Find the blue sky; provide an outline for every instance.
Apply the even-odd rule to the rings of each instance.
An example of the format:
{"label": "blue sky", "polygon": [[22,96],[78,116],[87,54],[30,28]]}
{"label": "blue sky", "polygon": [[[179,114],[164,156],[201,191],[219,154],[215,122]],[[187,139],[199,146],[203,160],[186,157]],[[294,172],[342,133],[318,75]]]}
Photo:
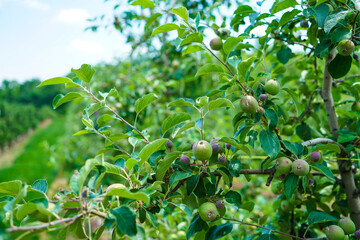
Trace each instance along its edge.
{"label": "blue sky", "polygon": [[125,44],[125,39],[117,32],[113,28],[103,29],[97,32],[83,31],[89,24],[86,19],[98,16],[104,13],[113,14],[113,3],[105,3],[101,0],[0,0],[0,82],[4,79],[14,79],[22,81],[38,77],[44,79],[66,74],[72,67],[77,68],[84,63],[95,64],[101,61],[111,62],[115,57],[124,56],[130,51],[130,46]]}
{"label": "blue sky", "polygon": [[[23,81],[35,78],[45,79],[67,74],[71,68],[79,68],[83,63],[96,64],[103,61],[112,62],[115,58],[126,57],[132,47],[125,43],[125,38],[112,27],[106,29],[102,28],[98,32],[84,31],[86,27],[90,26],[86,19],[102,15],[113,16],[113,11],[114,2],[123,3],[123,7],[129,8],[125,0],[112,0],[105,2],[101,0],[0,0],[0,82],[5,79]],[[266,0],[260,8],[268,12],[274,0]],[[208,29],[206,42],[216,35]],[[259,26],[254,32],[261,34],[266,30]],[[255,2],[250,1],[249,4],[258,9]],[[232,11],[224,11],[230,13],[237,7],[233,5]],[[113,20],[108,18],[109,23]]]}

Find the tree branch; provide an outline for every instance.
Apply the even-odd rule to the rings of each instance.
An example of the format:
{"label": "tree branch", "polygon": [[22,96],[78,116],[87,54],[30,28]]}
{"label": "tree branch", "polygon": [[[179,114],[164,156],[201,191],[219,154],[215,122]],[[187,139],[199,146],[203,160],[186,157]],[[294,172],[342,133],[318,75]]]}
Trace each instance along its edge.
{"label": "tree branch", "polygon": [[342,152],[346,153],[346,151],[345,147],[341,144],[334,141],[328,138],[317,138],[315,139],[309,140],[302,143],[303,146],[312,146],[320,144],[329,144],[327,143],[335,144],[339,146]]}
{"label": "tree branch", "polygon": [[264,229],[274,233],[277,233],[286,236],[296,239],[305,240],[325,240],[328,238],[314,238],[308,239],[300,237],[295,236],[290,234],[278,231],[270,229],[260,225],[244,222],[236,219],[228,218],[223,218],[224,220],[233,221],[237,222],[243,225],[246,225],[255,227]]}
{"label": "tree branch", "polygon": [[335,81],[333,81],[333,87],[337,87],[338,84],[343,82],[347,80],[348,79],[352,78],[356,78],[360,77],[360,74],[354,74],[356,75],[351,75],[342,79]]}
{"label": "tree branch", "polygon": [[[341,160],[337,160],[338,167],[340,172],[342,182],[344,185],[344,190],[346,194],[347,202],[350,212],[350,217],[354,222],[358,230],[360,227],[360,198],[353,196],[357,188],[354,179],[353,173],[350,168],[347,167],[348,161]],[[333,80],[328,70],[328,66],[331,61],[334,57],[335,53],[335,49],[334,48],[326,59],[324,73],[322,93],[322,97],[324,101],[325,108],[329,123],[329,126],[333,137],[337,138],[339,134],[336,132],[340,129],[338,123],[334,106],[334,102],[331,91],[332,87],[332,82]],[[346,152],[342,151],[338,157],[342,158],[347,156]]]}

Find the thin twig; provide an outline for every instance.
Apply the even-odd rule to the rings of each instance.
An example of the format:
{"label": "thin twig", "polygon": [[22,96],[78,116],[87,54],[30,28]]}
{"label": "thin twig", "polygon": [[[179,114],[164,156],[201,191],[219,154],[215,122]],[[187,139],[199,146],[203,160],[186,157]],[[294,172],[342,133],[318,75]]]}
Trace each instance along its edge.
{"label": "thin twig", "polygon": [[352,75],[339,80],[333,81],[333,87],[337,87],[338,84],[343,82],[347,80],[347,79],[360,77],[360,74],[354,74],[356,75]]}

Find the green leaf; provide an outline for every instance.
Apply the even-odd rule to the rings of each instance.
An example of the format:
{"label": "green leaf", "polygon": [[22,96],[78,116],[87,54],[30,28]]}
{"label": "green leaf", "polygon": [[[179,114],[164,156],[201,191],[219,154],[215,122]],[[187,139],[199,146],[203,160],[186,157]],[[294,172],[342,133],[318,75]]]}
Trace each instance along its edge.
{"label": "green leaf", "polygon": [[81,119],[84,125],[89,128],[93,128],[93,121],[90,119],[86,120],[88,119],[83,118]]}
{"label": "green leaf", "polygon": [[142,97],[135,102],[135,110],[138,115],[143,109],[144,109],[151,103],[158,99],[158,96],[155,94],[153,92]]}
{"label": "green leaf", "polygon": [[195,42],[198,43],[202,43],[203,39],[203,34],[196,32],[194,33],[190,33],[192,34],[187,35],[185,39],[181,41],[180,46],[181,46]]}
{"label": "green leaf", "polygon": [[292,50],[288,47],[287,47],[285,48],[284,48],[277,52],[277,57],[279,61],[283,64],[286,64],[290,59],[292,54]]}
{"label": "green leaf", "polygon": [[335,178],[331,170],[327,167],[327,164],[324,160],[322,164],[317,163],[313,165],[312,164],[312,168],[321,172],[324,173],[325,176],[332,180],[335,180]]}
{"label": "green leaf", "polygon": [[146,8],[154,8],[155,6],[155,4],[150,0],[136,0],[132,2],[131,5],[138,5],[145,9]]}
{"label": "green leaf", "polygon": [[188,21],[189,15],[188,10],[184,7],[183,6],[176,8],[172,8],[171,10],[172,12],[180,17],[186,21]]}
{"label": "green leaf", "polygon": [[104,195],[109,196],[117,196],[121,198],[125,198],[130,199],[143,201],[145,204],[149,204],[150,202],[150,196],[145,193],[140,191],[136,192],[132,192],[125,188],[117,187],[113,187],[115,188],[112,188]]}
{"label": "green leaf", "polygon": [[165,156],[164,159],[160,160],[159,163],[157,167],[155,176],[157,180],[162,180],[170,166],[171,166],[174,160],[178,158],[181,153],[180,151],[175,151],[177,152],[172,152]]}
{"label": "green leaf", "polygon": [[245,152],[247,155],[251,157],[251,152],[249,148],[244,145],[243,145],[236,140],[237,139],[226,137],[224,137],[220,139],[219,142],[228,143],[236,148],[241,150]]}
{"label": "green leaf", "polygon": [[73,82],[70,78],[64,77],[56,77],[54,78],[48,79],[40,83],[37,87],[43,87],[41,86],[51,85],[67,83],[73,83]]}
{"label": "green leaf", "polygon": [[316,224],[314,223],[319,223],[331,221],[337,221],[338,219],[334,217],[333,216],[326,213],[317,211],[312,211],[314,212],[310,212],[308,219],[308,221],[309,225]]}
{"label": "green leaf", "polygon": [[171,204],[177,207],[185,213],[186,213],[189,218],[193,216],[192,212],[189,207],[185,204],[181,203],[172,203],[171,201]]}
{"label": "green leaf", "polygon": [[213,64],[209,63],[201,67],[197,72],[195,76],[195,78],[202,75],[214,73],[222,73],[224,72],[223,68],[219,65],[217,64]]}
{"label": "green leaf", "polygon": [[20,191],[22,189],[22,185],[21,181],[17,180],[12,181],[4,182],[0,183],[0,196],[7,195],[17,195]]}
{"label": "green leaf", "polygon": [[90,172],[99,164],[99,160],[95,159],[90,159],[86,161],[84,166],[82,167],[78,173],[73,174],[70,180],[70,186],[71,190],[77,194],[81,191],[84,184]]}
{"label": "green leaf", "polygon": [[301,11],[297,9],[293,9],[292,11],[287,12],[283,14],[280,20],[279,25],[280,27],[290,22],[290,20],[291,20],[297,15],[298,15]]}
{"label": "green leaf", "polygon": [[351,29],[344,27],[339,27],[341,28],[336,28],[336,29],[332,31],[331,36],[331,41],[334,45],[335,44],[343,40],[348,39],[351,37]]}
{"label": "green leaf", "polygon": [[171,176],[169,180],[169,185],[171,186],[175,183],[183,179],[190,178],[188,177],[192,176],[192,173],[190,172],[176,171],[178,172],[174,172]]}
{"label": "green leaf", "polygon": [[226,107],[235,108],[231,101],[225,98],[219,98],[215,100],[209,102],[209,111],[211,111],[219,108]]}
{"label": "green leaf", "polygon": [[299,98],[297,94],[293,91],[287,88],[282,88],[282,90],[286,91],[291,97],[293,100],[296,107],[297,113],[297,115],[299,115],[303,112],[304,108],[300,101],[299,102]]}
{"label": "green leaf", "polygon": [[73,136],[77,136],[91,133],[91,131],[85,130],[81,130],[72,135]]}
{"label": "green leaf", "polygon": [[341,153],[341,149],[340,148],[337,144],[333,144],[329,143],[330,144],[321,144],[316,146],[312,151],[313,152],[318,151],[322,151],[324,153],[331,151],[334,151],[339,154]]}
{"label": "green leaf", "polygon": [[76,239],[83,239],[87,238],[87,236],[85,232],[84,225],[84,217],[80,217],[82,218],[79,218],[73,223],[69,226],[69,231],[74,235]]}
{"label": "green leaf", "polygon": [[299,4],[295,1],[297,0],[276,0],[271,9],[271,13],[272,15],[278,12],[288,8],[291,7],[298,5]]}
{"label": "green leaf", "polygon": [[227,235],[231,232],[233,228],[233,224],[231,223],[224,223],[226,224],[216,225],[213,226],[207,231],[205,239],[208,240],[215,240],[223,237]]}
{"label": "green leaf", "polygon": [[36,180],[31,187],[32,187],[32,189],[39,191],[45,194],[47,190],[48,186],[48,184],[46,180],[44,179],[38,179],[40,180]]}
{"label": "green leaf", "polygon": [[167,23],[165,24],[160,26],[153,30],[152,35],[153,36],[157,34],[166,32],[176,30],[180,29],[178,28],[180,27],[176,24],[172,23]]}
{"label": "green leaf", "polygon": [[116,118],[108,114],[104,114],[102,115],[97,119],[97,123],[99,126],[103,126],[112,120]]}
{"label": "green leaf", "polygon": [[298,179],[300,178],[292,173],[286,176],[284,183],[284,193],[288,200],[291,199],[292,196],[295,191],[298,187]]}
{"label": "green leaf", "polygon": [[198,45],[191,45],[189,46],[185,49],[182,51],[182,55],[184,56],[188,54],[200,51],[203,51],[204,49],[204,48]]}
{"label": "green leaf", "polygon": [[56,96],[55,97],[52,104],[54,109],[55,109],[64,103],[71,101],[75,99],[81,98],[83,97],[82,94],[75,92],[71,92],[69,93],[68,93],[64,96],[63,94],[59,94]]}
{"label": "green leaf", "polygon": [[204,221],[198,216],[195,216],[192,220],[188,230],[186,234],[186,238],[189,239],[195,234],[200,231],[208,229],[208,224]]}
{"label": "green leaf", "polygon": [[168,104],[168,107],[172,107],[187,106],[194,107],[194,101],[192,99],[186,98],[179,98],[181,99],[177,99],[173,101]]}
{"label": "green leaf", "polygon": [[115,209],[111,209],[110,212],[115,216],[117,228],[121,233],[131,236],[135,236],[137,233],[136,220],[136,216],[134,212],[128,207],[127,206],[123,206]]}
{"label": "green leaf", "polygon": [[242,166],[241,162],[238,160],[232,160],[229,164],[229,166],[228,164],[230,174],[234,177],[239,177],[240,175],[240,173]]}
{"label": "green leaf", "polygon": [[139,163],[139,166],[143,166],[141,165],[146,161],[147,161],[151,154],[152,154],[162,148],[163,148],[165,143],[168,139],[160,138],[162,139],[158,139],[150,143],[143,148],[142,149],[138,155],[141,160]]}
{"label": "green leaf", "polygon": [[351,141],[357,138],[355,137],[357,136],[355,136],[351,134],[344,134],[346,135],[342,135],[338,136],[337,142],[339,143],[343,143]]}
{"label": "green leaf", "polygon": [[230,191],[226,193],[225,198],[225,200],[229,203],[234,204],[240,208],[241,206],[241,195],[239,193],[232,190],[230,190]]}
{"label": "green leaf", "polygon": [[73,69],[72,67],[71,72],[72,72],[76,74],[78,78],[85,82],[89,83],[93,76],[95,72],[95,69],[90,66],[92,65],[84,64],[78,69]]}
{"label": "green leaf", "polygon": [[305,17],[315,16],[316,21],[318,26],[322,28],[327,17],[329,12],[329,6],[326,4],[324,3],[319,5],[314,8],[308,8],[304,10],[304,13]]}
{"label": "green leaf", "polygon": [[352,62],[352,57],[350,56],[343,56],[339,54],[337,54],[335,58],[331,61],[328,67],[328,70],[331,76],[335,79],[341,78],[342,77],[346,75],[350,70]]}
{"label": "green leaf", "polygon": [[261,146],[264,151],[270,158],[274,159],[278,154],[280,150],[280,144],[279,140],[274,132],[273,132],[262,130],[260,134],[260,140]]}
{"label": "green leaf", "polygon": [[259,236],[258,240],[280,240],[276,235],[272,234],[263,234]]}
{"label": "green leaf", "polygon": [[188,120],[191,120],[191,116],[187,113],[182,112],[180,113],[174,113],[167,117],[163,122],[161,130],[163,134],[163,135],[170,129],[178,124]]}
{"label": "green leaf", "polygon": [[28,215],[36,211],[37,211],[38,207],[37,206],[35,203],[30,202],[25,204],[24,204],[19,207],[16,212],[16,217],[19,221],[23,219]]}
{"label": "green leaf", "polygon": [[232,50],[241,42],[244,38],[240,36],[241,37],[230,37],[227,39],[226,40],[223,45],[223,48],[226,55],[229,55]]}
{"label": "green leaf", "polygon": [[183,124],[180,124],[176,127],[174,131],[173,130],[172,138],[174,138],[179,134],[191,128],[195,127],[195,122],[193,121],[188,122]]}
{"label": "green leaf", "polygon": [[254,56],[252,57],[251,57],[247,59],[242,61],[238,64],[238,68],[239,74],[240,75],[245,79],[248,71],[253,63],[256,59],[256,57]]}
{"label": "green leaf", "polygon": [[330,30],[341,20],[345,18],[345,17],[348,12],[349,11],[332,11],[327,17],[324,24],[324,30],[326,34],[329,34]]}

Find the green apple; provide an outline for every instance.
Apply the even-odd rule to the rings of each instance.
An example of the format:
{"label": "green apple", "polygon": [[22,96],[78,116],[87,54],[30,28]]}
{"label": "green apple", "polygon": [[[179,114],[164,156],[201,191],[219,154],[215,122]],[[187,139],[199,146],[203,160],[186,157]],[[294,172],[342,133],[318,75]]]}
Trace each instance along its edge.
{"label": "green apple", "polygon": [[348,235],[354,233],[356,231],[356,227],[353,221],[349,218],[344,218],[340,220],[339,219],[338,226],[340,226],[343,230],[346,235]]}
{"label": "green apple", "polygon": [[278,82],[274,80],[270,79],[272,80],[267,81],[264,87],[264,90],[269,94],[274,95],[278,94],[280,90],[280,86]]}
{"label": "green apple", "polygon": [[207,160],[211,157],[212,153],[212,146],[206,141],[202,140],[200,141],[199,141],[193,145],[193,153],[196,159],[201,160]]}
{"label": "green apple", "polygon": [[214,203],[208,202],[204,202],[206,203],[201,204],[198,210],[199,214],[201,219],[207,222],[208,221],[212,221],[219,217],[220,215]]}
{"label": "green apple", "polygon": [[248,95],[241,98],[240,102],[240,106],[242,110],[246,113],[255,113],[257,111],[258,107],[258,103],[256,99],[252,96]]}
{"label": "green apple", "polygon": [[300,159],[294,161],[292,165],[292,169],[295,175],[300,176],[304,176],[308,174],[310,170],[309,164],[304,160]]}
{"label": "green apple", "polygon": [[223,44],[221,38],[217,37],[215,38],[213,38],[210,42],[210,46],[212,50],[219,50],[221,49]]}
{"label": "green apple", "polygon": [[345,234],[342,228],[336,225],[332,225],[328,227],[327,226],[325,233],[328,239],[329,240],[344,240],[345,238]]}
{"label": "green apple", "polygon": [[354,44],[351,40],[346,39],[341,41],[340,41],[337,47],[338,53],[343,56],[348,56],[353,53],[355,49],[355,45]]}
{"label": "green apple", "polygon": [[360,102],[356,102],[352,104],[351,109],[353,111],[359,112],[360,114]]}
{"label": "green apple", "polygon": [[288,158],[284,157],[280,157],[277,161],[275,165],[275,167],[278,173],[281,174],[287,174],[291,171],[292,161]]}

